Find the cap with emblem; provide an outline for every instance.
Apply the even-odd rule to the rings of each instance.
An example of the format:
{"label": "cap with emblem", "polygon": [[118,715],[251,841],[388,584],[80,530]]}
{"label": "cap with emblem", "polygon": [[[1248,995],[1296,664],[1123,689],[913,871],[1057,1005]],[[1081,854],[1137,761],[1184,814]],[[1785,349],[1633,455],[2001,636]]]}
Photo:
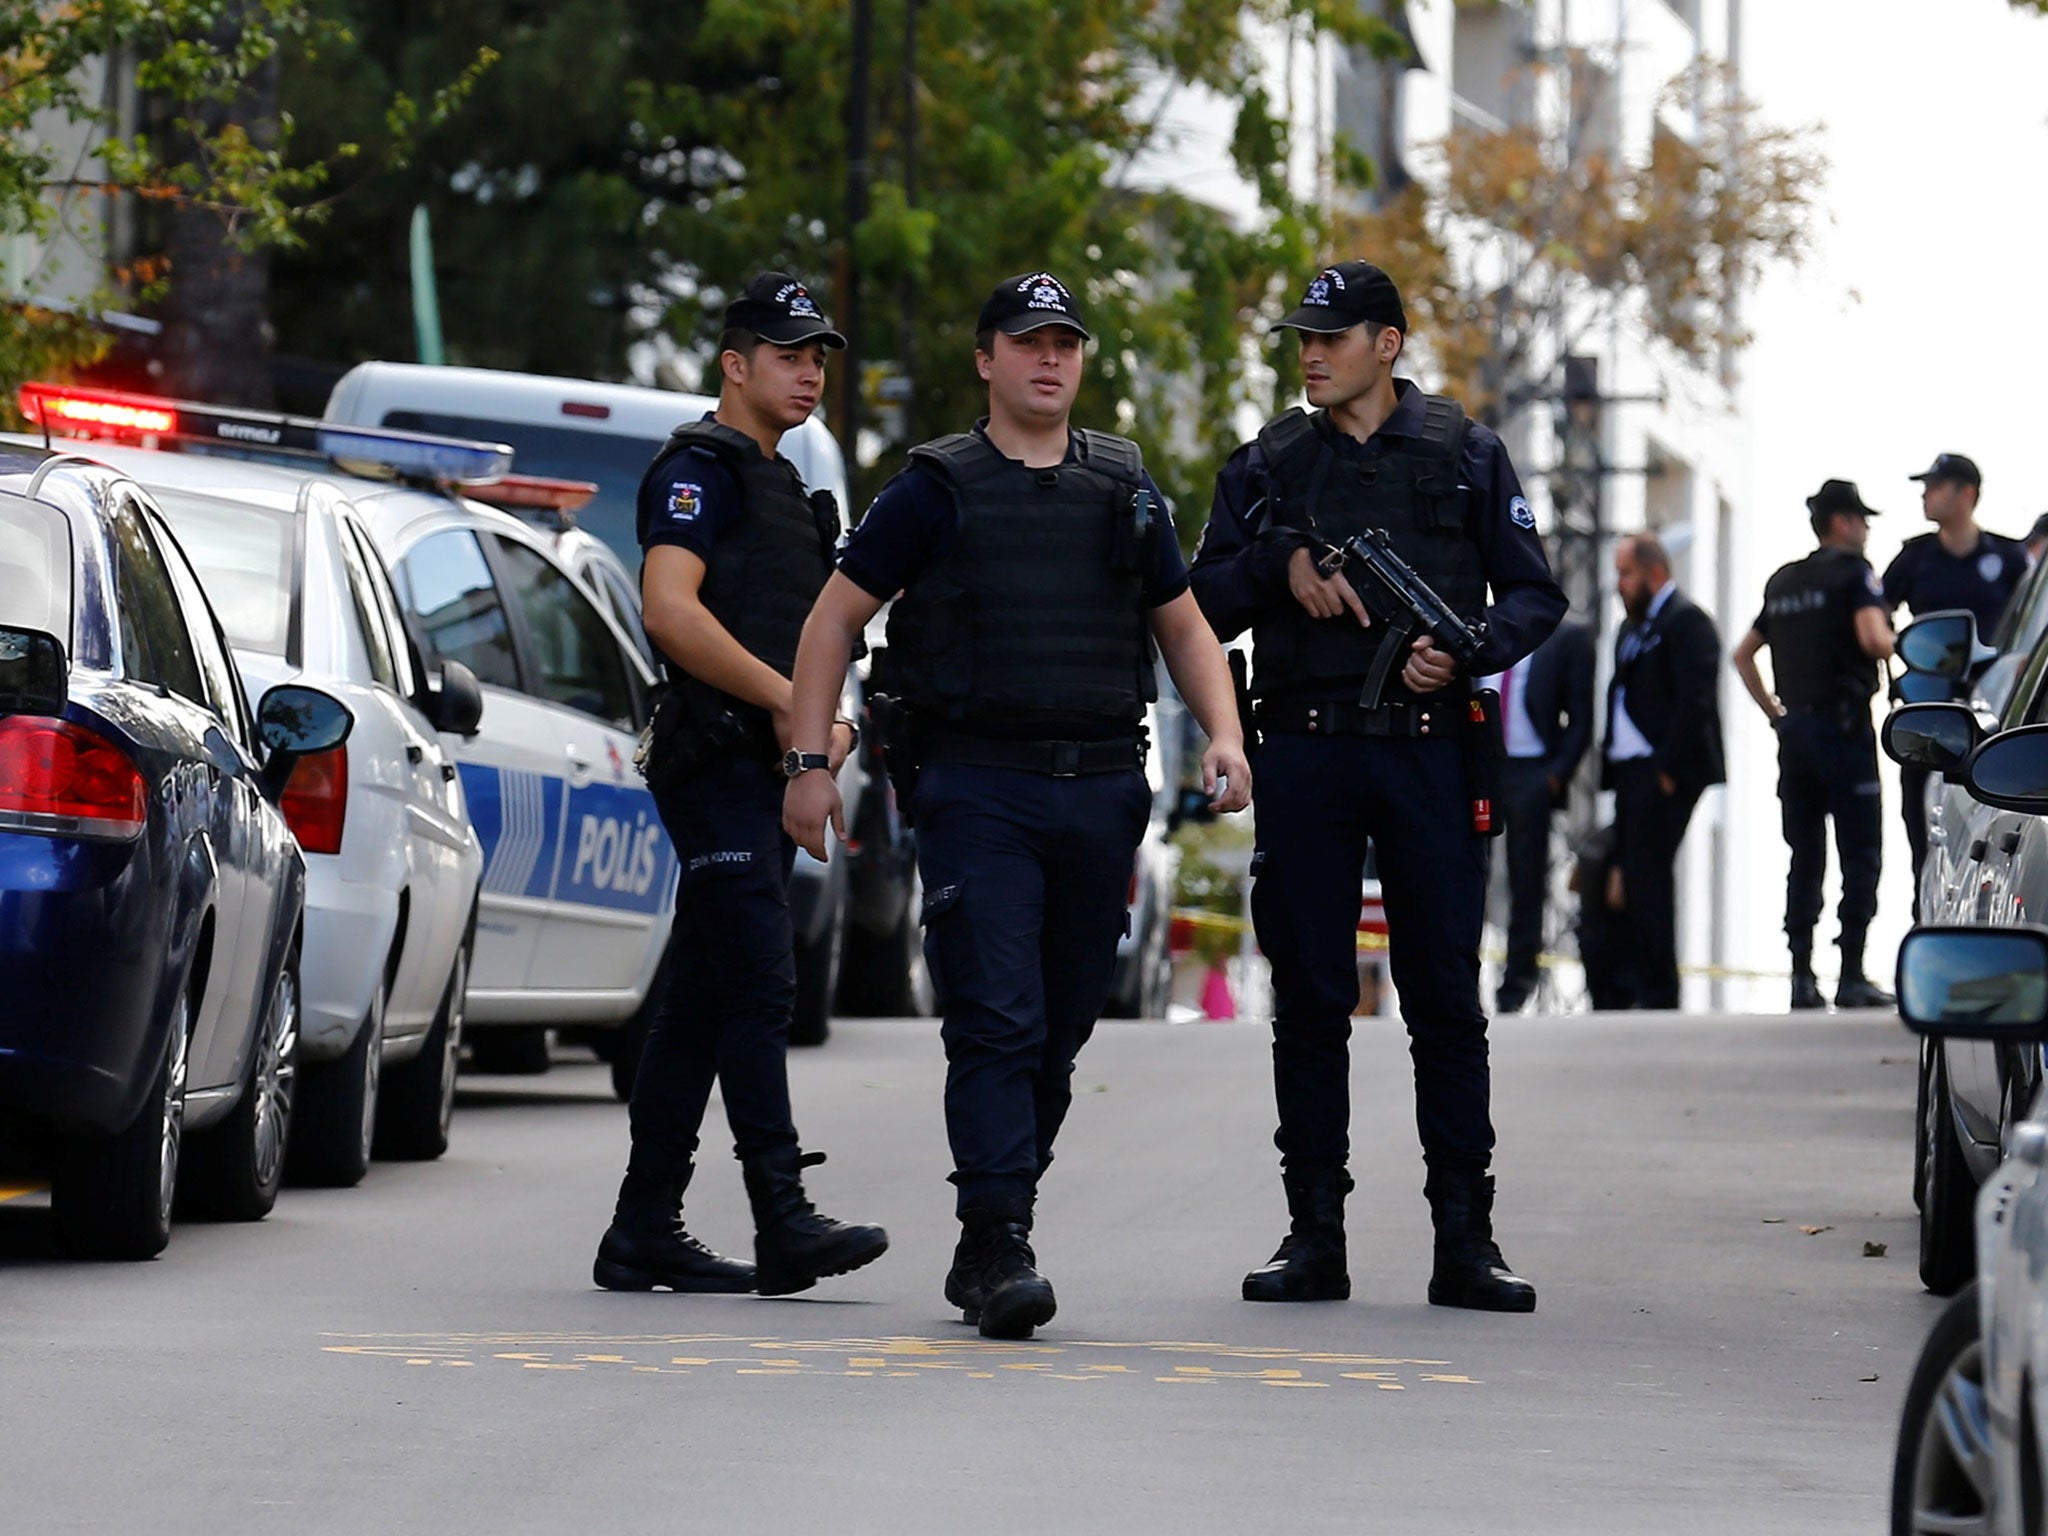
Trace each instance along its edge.
{"label": "cap with emblem", "polygon": [[1907,478],[1924,482],[1954,482],[1981,488],[1981,474],[1974,461],[1963,455],[1944,452],[1938,454],[1928,469]]}
{"label": "cap with emblem", "polygon": [[1408,322],[1396,284],[1383,270],[1363,260],[1350,260],[1324,269],[1310,282],[1297,308],[1277,323],[1276,328],[1321,334],[1339,333],[1362,323],[1390,326],[1407,335]]}
{"label": "cap with emblem", "polygon": [[785,272],[771,271],[757,275],[727,307],[724,319],[725,328],[749,330],[770,343],[787,345],[816,340],[831,348],[845,348],[846,338],[835,330],[800,280]]}
{"label": "cap with emblem", "polygon": [[1048,325],[1066,326],[1089,340],[1090,334],[1081,321],[1079,307],[1070,290],[1052,274],[1040,271],[1007,278],[997,285],[981,308],[976,327],[977,334],[995,329],[1017,337]]}
{"label": "cap with emblem", "polygon": [[1838,479],[1827,479],[1815,494],[1805,499],[1810,516],[1816,521],[1837,513],[1849,513],[1867,518],[1880,515],[1878,511],[1863,504],[1857,487],[1854,482]]}

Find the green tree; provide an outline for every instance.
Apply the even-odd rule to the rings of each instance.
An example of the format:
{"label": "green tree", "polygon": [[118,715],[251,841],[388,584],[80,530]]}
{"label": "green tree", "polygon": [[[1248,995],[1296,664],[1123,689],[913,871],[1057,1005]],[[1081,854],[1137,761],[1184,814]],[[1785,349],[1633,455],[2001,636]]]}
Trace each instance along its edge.
{"label": "green tree", "polygon": [[[42,4],[16,2],[0,13],[0,237],[15,236],[33,253],[0,301],[0,384],[88,362],[105,346],[91,316],[118,296],[130,302],[160,299],[173,284],[244,286],[266,248],[296,244],[322,215],[333,171],[357,155],[354,144],[335,144],[329,157],[310,161],[292,156],[290,116],[277,110],[274,85],[278,51],[288,41],[307,58],[336,37],[298,0],[81,0]],[[82,303],[62,294],[53,259],[67,236],[96,251],[117,202],[125,200],[168,246],[116,270]],[[401,159],[419,130],[445,117],[487,58],[475,57],[425,102],[397,95],[382,105],[392,131],[389,153]],[[244,331],[262,329],[259,302],[242,306]],[[244,333],[225,340],[245,345],[261,338]]]}
{"label": "green tree", "polygon": [[[989,0],[971,7],[875,0],[870,206],[857,228],[848,229],[846,108],[853,44],[849,6],[824,0],[569,0],[552,10],[508,0],[446,0],[427,28],[397,0],[320,0],[357,41],[344,58],[329,49],[318,71],[286,69],[306,145],[370,138],[363,103],[418,85],[485,38],[505,56],[462,116],[436,129],[410,169],[335,212],[326,241],[280,260],[275,315],[282,346],[339,360],[412,354],[404,291],[403,224],[416,202],[432,213],[442,310],[451,360],[600,377],[620,377],[632,342],[658,335],[705,356],[724,300],[749,273],[776,264],[805,274],[843,310],[847,283],[859,275],[871,355],[907,364],[916,387],[904,405],[909,440],[961,425],[976,415],[971,329],[978,303],[999,276],[1045,265],[1083,289],[1098,338],[1083,417],[1137,433],[1169,494],[1201,507],[1241,405],[1270,405],[1270,378],[1244,341],[1321,256],[1325,212],[1291,190],[1285,168],[1294,147],[1251,29],[1394,49],[1395,34],[1351,5],[1307,0]],[[1160,141],[1161,93],[1206,88],[1235,115],[1233,154],[1261,204],[1243,229],[1188,196],[1140,188],[1133,169]],[[914,17],[917,69],[907,90],[900,55]],[[895,461],[886,456],[860,487],[869,490]]]}

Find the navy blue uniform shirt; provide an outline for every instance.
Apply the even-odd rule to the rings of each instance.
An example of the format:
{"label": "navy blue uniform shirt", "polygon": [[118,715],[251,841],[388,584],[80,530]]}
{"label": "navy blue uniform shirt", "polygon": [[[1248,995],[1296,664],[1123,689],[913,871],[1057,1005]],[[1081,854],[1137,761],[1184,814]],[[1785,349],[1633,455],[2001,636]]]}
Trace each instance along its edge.
{"label": "navy blue uniform shirt", "polygon": [[1887,568],[1882,581],[1884,601],[1890,609],[1905,605],[1916,617],[1940,610],[1967,609],[1976,614],[1979,637],[1989,641],[2007,603],[2028,569],[2024,544],[1983,530],[1973,552],[1960,557],[1949,554],[1933,532],[1909,539]]}
{"label": "navy blue uniform shirt", "polygon": [[[688,549],[708,562],[717,540],[743,515],[744,505],[737,481],[711,449],[689,444],[657,460],[640,493],[637,506],[637,534],[643,552],[657,545],[672,544]],[[715,419],[708,412],[703,419]]]}
{"label": "navy blue uniform shirt", "polygon": [[[905,589],[923,569],[949,552],[957,535],[958,517],[953,492],[936,472],[913,463],[886,484],[845,544],[838,570],[871,596],[885,601]],[[1147,586],[1147,599],[1154,608],[1171,601],[1188,588],[1189,578],[1169,511],[1148,473],[1140,481],[1151,499],[1153,568]],[[1079,462],[1071,436],[1066,463]],[[985,439],[985,422],[978,422],[973,431]]]}
{"label": "navy blue uniform shirt", "polygon": [[[1554,630],[1569,606],[1551,571],[1520,483],[1498,434],[1481,423],[1471,422],[1457,468],[1465,531],[1479,548],[1483,573],[1492,594],[1485,640],[1469,671],[1475,677],[1502,671],[1533,650]],[[1294,603],[1286,571],[1291,553],[1314,542],[1303,530],[1266,526],[1267,470],[1263,453],[1255,441],[1237,449],[1219,472],[1210,518],[1196,549],[1191,575],[1193,590],[1210,624],[1222,640],[1234,639],[1275,606]],[[1423,425],[1425,395],[1410,380],[1396,379],[1397,407],[1365,444],[1332,427],[1324,413],[1316,413],[1316,425],[1342,458],[1371,460],[1387,453],[1392,438],[1417,438]],[[1407,696],[1395,673],[1389,683],[1389,697]]]}

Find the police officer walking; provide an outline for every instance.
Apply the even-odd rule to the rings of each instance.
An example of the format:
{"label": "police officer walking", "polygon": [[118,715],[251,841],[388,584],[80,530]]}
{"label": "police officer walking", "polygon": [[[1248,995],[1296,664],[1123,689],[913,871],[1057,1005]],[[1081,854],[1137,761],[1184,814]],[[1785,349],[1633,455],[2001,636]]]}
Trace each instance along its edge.
{"label": "police officer walking", "polygon": [[1056,1300],[1031,1247],[1035,1199],[1071,1098],[1071,1069],[1108,996],[1135,854],[1152,796],[1142,769],[1144,705],[1156,695],[1154,643],[1211,744],[1202,758],[1203,785],[1220,811],[1243,808],[1251,787],[1228,671],[1192,595],[1171,521],[1130,440],[1068,425],[1089,339],[1072,292],[1043,271],[1000,283],[978,316],[975,363],[988,388],[989,414],[975,429],[919,446],[863,518],[805,628],[796,668],[795,756],[784,825],[820,858],[827,819],[844,834],[825,748],[837,680],[864,625],[892,595],[882,687],[900,703],[887,743],[890,771],[915,819],[928,953],[944,1006],[945,1110],[962,1232],[943,1292],[988,1337],[1025,1338],[1054,1315]]}
{"label": "police officer walking", "polygon": [[[1806,502],[1819,546],[1814,553],[1775,572],[1766,584],[1763,608],[1733,653],[1735,670],[1777,734],[1783,834],[1790,850],[1785,927],[1792,964],[1791,1007],[1799,1010],[1824,1006],[1812,965],[1813,934],[1823,905],[1827,820],[1832,815],[1842,876],[1839,912],[1841,959],[1835,1004],[1847,1008],[1890,1007],[1894,1000],[1864,975],[1865,936],[1876,911],[1881,858],[1881,798],[1869,702],[1878,689],[1878,663],[1893,654],[1894,640],[1879,581],[1863,554],[1872,515],[1852,482],[1830,478]],[[1775,693],[1765,686],[1756,661],[1763,648],[1771,648]]]}
{"label": "police officer walking", "polygon": [[[1964,454],[1938,453],[1928,469],[1908,478],[1921,482],[1923,512],[1935,531],[1907,540],[1881,577],[1883,600],[1889,610],[1904,606],[1916,617],[1942,610],[1967,609],[1975,615],[1979,637],[1989,641],[2007,604],[2029,567],[2024,544],[1982,529],[1975,520],[1982,485],[1979,467]],[[1919,879],[1927,848],[1925,803],[1928,770],[1908,767],[1901,771],[1902,809],[1912,860],[1915,920],[1919,915]]]}
{"label": "police officer walking", "polygon": [[[726,310],[717,411],[674,432],[643,478],[637,506],[646,630],[665,661],[671,685],[658,705],[645,769],[682,869],[663,995],[649,1028],[630,1104],[631,1154],[613,1220],[594,1260],[595,1283],[608,1289],[788,1294],[875,1260],[888,1246],[881,1227],[844,1225],[817,1214],[806,1197],[801,1170],[824,1159],[801,1151],[792,1119],[785,1061],[795,982],[788,890],[795,847],[782,831],[780,750],[790,739],[790,674],[803,621],[829,572],[839,526],[829,493],[808,494],[793,466],[776,452],[781,435],[811,417],[823,387],[826,348],[846,345],[801,284],[783,272],[757,276]],[[713,1081],[720,1085],[756,1226],[754,1265],[712,1253],[683,1227],[680,1211]],[[843,721],[818,733],[833,769],[855,744],[854,726]]]}
{"label": "police officer walking", "polygon": [[[1375,846],[1389,930],[1389,962],[1410,1037],[1420,1134],[1436,1236],[1431,1303],[1503,1311],[1533,1311],[1535,1288],[1509,1271],[1492,1236],[1490,1082],[1478,967],[1488,856],[1473,802],[1478,761],[1499,746],[1468,726],[1472,676],[1505,670],[1549,635],[1565,611],[1515,472],[1496,433],[1393,373],[1408,326],[1395,283],[1368,262],[1348,261],[1322,271],[1280,326],[1298,332],[1310,414],[1290,409],[1223,467],[1191,577],[1205,616],[1224,639],[1252,630],[1260,795],[1251,914],[1275,987],[1274,1075],[1290,1231],[1270,1263],[1244,1278],[1243,1296],[1269,1302],[1348,1297],[1343,1208],[1348,1191],[1348,1044],[1356,987],[1355,934],[1367,840]],[[1382,703],[1367,708],[1360,697],[1383,639],[1333,552],[1368,529],[1385,529],[1396,552],[1470,624],[1485,623],[1484,645],[1465,671],[1428,634],[1415,639]]]}

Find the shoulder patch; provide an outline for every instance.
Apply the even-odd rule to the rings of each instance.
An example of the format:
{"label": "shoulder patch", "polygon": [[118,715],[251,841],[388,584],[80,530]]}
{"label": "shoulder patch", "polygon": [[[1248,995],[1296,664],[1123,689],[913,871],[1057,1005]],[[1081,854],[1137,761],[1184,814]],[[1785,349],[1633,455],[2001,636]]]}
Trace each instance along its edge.
{"label": "shoulder patch", "polygon": [[1981,556],[1977,562],[1977,572],[1980,578],[1987,583],[1995,582],[2001,578],[2004,568],[2004,555],[1996,551],[1990,551]]}
{"label": "shoulder patch", "polygon": [[666,505],[667,516],[673,521],[682,522],[695,521],[702,507],[703,499],[702,485],[691,482],[678,481],[671,484]]}
{"label": "shoulder patch", "polygon": [[1536,521],[1535,515],[1526,497],[1516,495],[1509,504],[1509,518],[1514,525],[1525,530],[1534,530]]}
{"label": "shoulder patch", "polygon": [[1867,590],[1872,596],[1882,599],[1883,595],[1882,585],[1875,571],[1866,566],[1864,574],[1864,583]]}

